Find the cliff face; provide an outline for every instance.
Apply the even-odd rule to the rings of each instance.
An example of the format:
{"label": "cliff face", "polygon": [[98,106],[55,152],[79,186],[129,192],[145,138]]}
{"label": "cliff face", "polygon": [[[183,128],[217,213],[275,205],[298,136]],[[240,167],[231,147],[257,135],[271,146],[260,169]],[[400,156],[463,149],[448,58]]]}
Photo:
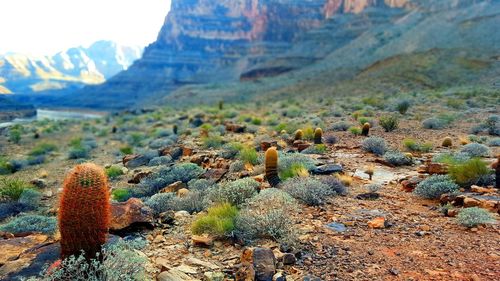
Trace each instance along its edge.
{"label": "cliff face", "polygon": [[[493,5],[497,0],[216,0],[172,0],[172,7],[158,36],[157,40],[146,48],[142,58],[134,63],[128,70],[122,72],[101,85],[88,87],[78,93],[74,102],[80,105],[120,108],[135,106],[157,100],[186,85],[219,84],[279,75],[321,62],[328,56],[334,59],[327,65],[356,68],[391,55],[434,48],[448,47],[448,39],[453,47],[470,45],[470,42],[461,42],[460,38],[470,37],[480,29],[471,28],[484,22],[480,15],[489,9],[484,5]],[[479,21],[471,21],[471,25],[465,26],[460,22],[469,17],[465,12],[471,4],[480,7],[477,17]],[[447,21],[438,14],[452,12],[453,22]],[[489,21],[495,21],[497,17],[488,16]],[[444,34],[439,33],[441,29],[451,31]],[[338,53],[342,53],[341,57],[332,57]],[[418,23],[419,30],[412,29]],[[382,46],[390,46],[389,52]],[[459,37],[456,32],[464,33]]]}

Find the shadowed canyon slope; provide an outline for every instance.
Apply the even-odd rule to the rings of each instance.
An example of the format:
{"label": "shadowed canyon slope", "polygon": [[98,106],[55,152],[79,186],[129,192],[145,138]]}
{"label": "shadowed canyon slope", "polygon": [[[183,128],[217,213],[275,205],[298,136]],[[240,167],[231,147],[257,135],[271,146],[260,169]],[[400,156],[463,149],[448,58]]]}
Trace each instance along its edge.
{"label": "shadowed canyon slope", "polygon": [[[224,1],[191,0],[187,1],[174,1],[156,42],[147,47],[142,58],[134,63],[129,69],[112,78],[102,85],[87,87],[70,99],[66,99],[67,105],[73,104],[114,108],[121,108],[150,104],[163,97],[167,103],[210,101],[214,99],[242,99],[253,95],[288,90],[307,81],[319,79],[323,94],[332,94],[330,88],[338,83],[352,80],[369,66],[378,62],[386,66],[385,60],[403,55],[426,53],[429,65],[404,65],[405,60],[391,60],[392,65],[401,63],[408,72],[423,71],[423,76],[437,75],[441,82],[426,87],[438,87],[449,84],[453,77],[439,71],[447,64],[457,65],[463,73],[461,80],[464,84],[476,83],[477,76],[485,72],[492,78],[483,77],[483,82],[491,84],[498,67],[497,53],[500,48],[500,36],[496,30],[500,23],[500,2],[495,0],[474,1],[399,0],[314,0],[304,1],[282,0]],[[382,75],[387,69],[379,66],[376,71],[373,75]],[[394,79],[391,83],[407,84],[406,79]],[[468,64],[476,61],[483,67],[475,68]],[[426,73],[431,67],[436,73]],[[431,58],[436,55],[437,51],[441,59]],[[438,62],[445,65],[431,65]]]}

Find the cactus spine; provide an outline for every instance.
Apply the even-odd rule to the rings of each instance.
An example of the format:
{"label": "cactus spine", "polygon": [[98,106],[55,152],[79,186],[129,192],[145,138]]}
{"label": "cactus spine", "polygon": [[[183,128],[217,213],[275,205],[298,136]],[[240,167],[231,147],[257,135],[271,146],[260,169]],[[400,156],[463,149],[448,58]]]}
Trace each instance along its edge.
{"label": "cactus spine", "polygon": [[316,128],[314,132],[314,144],[322,144],[322,142],[323,130],[320,128]]}
{"label": "cactus spine", "polygon": [[367,136],[369,135],[369,131],[371,126],[368,122],[364,124],[362,128],[362,134],[363,136]]}
{"label": "cactus spine", "polygon": [[268,148],[265,154],[265,175],[267,180],[272,187],[276,187],[281,181],[278,174],[278,153],[275,147]]}
{"label": "cactus spine", "polygon": [[61,236],[61,257],[64,259],[72,255],[78,256],[83,250],[87,259],[94,258],[106,241],[110,220],[110,207],[108,181],[103,169],[95,164],[86,163],[77,166],[69,173],[64,182],[63,190],[60,202],[59,225]]}

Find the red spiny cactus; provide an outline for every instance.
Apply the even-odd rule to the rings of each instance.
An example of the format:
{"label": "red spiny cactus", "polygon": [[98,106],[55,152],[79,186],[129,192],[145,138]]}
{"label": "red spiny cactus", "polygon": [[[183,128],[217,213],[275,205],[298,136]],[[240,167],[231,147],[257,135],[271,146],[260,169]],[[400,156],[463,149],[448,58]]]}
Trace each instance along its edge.
{"label": "red spiny cactus", "polygon": [[63,259],[73,255],[79,255],[83,249],[85,253],[86,258],[94,258],[106,241],[110,220],[110,207],[108,181],[103,169],[95,164],[86,163],[75,167],[65,179],[60,203],[59,220],[59,225],[61,236],[61,256]]}

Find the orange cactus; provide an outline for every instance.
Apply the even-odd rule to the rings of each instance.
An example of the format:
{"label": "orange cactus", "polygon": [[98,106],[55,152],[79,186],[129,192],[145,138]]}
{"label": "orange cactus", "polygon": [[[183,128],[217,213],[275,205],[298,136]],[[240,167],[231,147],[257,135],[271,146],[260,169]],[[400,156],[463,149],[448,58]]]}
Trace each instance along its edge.
{"label": "orange cactus", "polygon": [[78,256],[83,250],[87,259],[94,258],[106,241],[106,237],[109,229],[110,219],[110,213],[109,188],[107,176],[105,174],[104,169],[94,164],[87,163],[76,166],[65,179],[60,203],[59,222],[59,227],[61,235],[61,257],[64,259],[72,255]]}
{"label": "orange cactus", "polygon": [[314,132],[314,143],[317,144],[322,144],[322,142],[323,130],[320,128],[316,128]]}
{"label": "orange cactus", "polygon": [[271,147],[266,151],[265,156],[265,176],[267,180],[272,187],[276,187],[280,182],[280,179],[278,173],[278,153],[275,147]]}
{"label": "orange cactus", "polygon": [[362,128],[362,134],[363,136],[367,136],[369,135],[369,131],[371,126],[370,123],[368,123],[368,122],[364,124]]}

